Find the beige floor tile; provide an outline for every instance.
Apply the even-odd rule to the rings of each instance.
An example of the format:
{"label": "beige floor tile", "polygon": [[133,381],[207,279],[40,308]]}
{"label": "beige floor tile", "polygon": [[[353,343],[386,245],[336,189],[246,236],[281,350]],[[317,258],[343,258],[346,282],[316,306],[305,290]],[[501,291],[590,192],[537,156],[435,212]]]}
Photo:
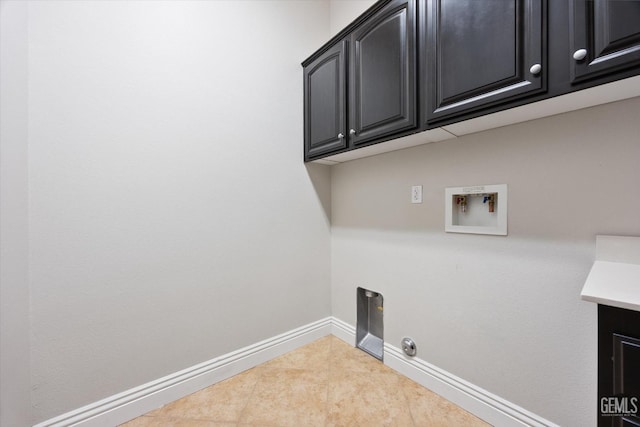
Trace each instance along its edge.
{"label": "beige floor tile", "polygon": [[150,413],[144,414],[147,416],[155,416],[159,415],[159,414],[162,409],[162,407],[160,407],[156,409],[149,412]]}
{"label": "beige floor tile", "polygon": [[314,342],[274,359],[262,365],[263,367],[272,368],[302,369],[313,370],[327,370],[329,365],[329,356],[331,349],[331,338],[328,336],[315,341]]}
{"label": "beige floor tile", "polygon": [[234,423],[238,421],[242,411],[246,405],[261,374],[260,368],[254,368],[207,388],[164,406],[156,415],[173,419],[178,417],[192,419]]}
{"label": "beige floor tile", "polygon": [[409,403],[410,410],[416,426],[443,427],[455,426],[476,427],[490,427],[490,425],[435,393],[421,386],[408,378],[404,377],[401,380],[402,388]]}
{"label": "beige floor tile", "polygon": [[332,341],[331,353],[329,357],[329,361],[330,369],[336,371],[343,370],[353,372],[394,372],[378,360],[363,351],[340,340]]}
{"label": "beige floor tile", "polygon": [[156,421],[154,417],[145,416],[141,416],[125,423],[120,425],[120,427],[152,427]]}
{"label": "beige floor tile", "polygon": [[219,423],[211,421],[201,420],[196,420],[180,418],[156,417],[144,416],[135,419],[124,424],[120,427],[236,427],[236,423]]}
{"label": "beige floor tile", "polygon": [[373,357],[333,336],[328,336],[234,377],[150,412],[123,425],[125,427],[303,427],[307,426],[330,427],[384,427],[388,426],[407,427],[488,427],[486,423],[436,394],[392,370]]}
{"label": "beige floor tile", "polygon": [[364,426],[368,427],[387,426],[409,427],[414,425],[410,413],[408,403],[401,389],[400,376],[395,373],[382,370],[378,370],[370,372],[354,372],[332,371],[329,384],[327,426]]}
{"label": "beige floor tile", "polygon": [[326,404],[328,375],[326,371],[318,371],[295,369],[282,369],[264,368],[263,373],[240,419],[240,424],[246,424],[283,427],[324,426],[326,413]]}

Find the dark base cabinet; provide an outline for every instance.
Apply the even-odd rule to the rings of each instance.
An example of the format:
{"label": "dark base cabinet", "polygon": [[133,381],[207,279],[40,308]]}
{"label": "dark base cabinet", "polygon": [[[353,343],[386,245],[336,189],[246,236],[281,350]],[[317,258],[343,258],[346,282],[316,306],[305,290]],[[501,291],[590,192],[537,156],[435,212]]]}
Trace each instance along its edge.
{"label": "dark base cabinet", "polygon": [[623,427],[640,426],[640,312],[602,305],[598,305],[598,427]]}

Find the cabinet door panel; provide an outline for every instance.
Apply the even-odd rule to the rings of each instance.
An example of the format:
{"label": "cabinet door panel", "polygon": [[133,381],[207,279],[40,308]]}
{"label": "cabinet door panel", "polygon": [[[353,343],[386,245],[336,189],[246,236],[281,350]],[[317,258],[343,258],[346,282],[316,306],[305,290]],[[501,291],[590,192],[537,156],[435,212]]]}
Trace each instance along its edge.
{"label": "cabinet door panel", "polygon": [[[443,30],[439,33],[441,46],[440,52],[442,92],[440,98],[448,102],[459,100],[498,88],[506,82],[517,83],[516,56],[516,21],[515,2],[499,0],[476,2],[444,1],[440,3],[440,20]],[[446,76],[459,75],[464,71],[464,79],[445,78]],[[489,39],[492,43],[490,47],[485,45]],[[463,29],[456,22],[465,23]]]}
{"label": "cabinet door panel", "polygon": [[415,0],[408,1],[393,1],[379,12],[368,22],[354,32],[351,37],[350,70],[350,97],[349,128],[356,132],[349,135],[351,144],[358,145],[381,136],[416,126],[415,63]]}
{"label": "cabinet door panel", "polygon": [[346,66],[345,62],[346,50],[346,42],[343,41],[327,51],[320,57],[304,69],[304,95],[305,159],[346,148],[347,140],[345,136],[346,124],[346,116],[345,112],[346,102],[345,79]]}
{"label": "cabinet door panel", "polygon": [[[543,56],[543,20],[544,0],[427,0],[427,7],[421,14],[421,33],[422,49],[426,49],[421,69],[425,103],[426,122],[459,115],[502,103],[545,90],[544,79],[546,68]],[[535,74],[529,70],[535,64],[541,65],[541,70]]]}
{"label": "cabinet door panel", "polygon": [[627,68],[640,65],[640,0],[571,0],[570,5],[571,21],[571,43],[572,53],[582,49],[586,50],[586,58],[579,60],[572,60],[571,78],[574,83],[582,80],[618,71]]}

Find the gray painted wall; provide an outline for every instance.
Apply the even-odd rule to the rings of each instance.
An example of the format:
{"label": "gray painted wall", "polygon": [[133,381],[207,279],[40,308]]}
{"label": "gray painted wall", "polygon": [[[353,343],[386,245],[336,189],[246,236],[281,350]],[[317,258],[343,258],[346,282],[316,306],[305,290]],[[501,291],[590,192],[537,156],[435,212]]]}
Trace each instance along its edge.
{"label": "gray painted wall", "polygon": [[[421,358],[562,425],[592,425],[595,421],[596,306],[579,300],[579,292],[593,258],[595,233],[640,235],[637,163],[640,101],[635,99],[347,163],[331,168],[302,164],[302,82],[299,63],[374,1],[206,2],[35,2],[1,2],[2,104],[2,199],[2,384],[0,425],[28,425],[31,386],[34,423],[329,315],[355,324],[355,287],[365,286],[385,293],[386,341],[397,344],[405,334],[417,340]],[[509,183],[509,237],[444,234],[444,186]],[[409,187],[424,185],[424,204],[409,204]]]}
{"label": "gray painted wall", "polygon": [[28,136],[27,111],[27,48],[28,44],[27,21],[27,6],[26,2],[1,0],[0,5],[0,379],[0,426],[20,426],[29,425],[31,420],[29,332],[28,242],[27,166],[28,162],[27,141]]}
{"label": "gray painted wall", "polygon": [[374,4],[377,0],[329,0],[330,6],[329,22],[330,34],[332,37],[348,25],[367,9]]}
{"label": "gray painted wall", "polygon": [[[385,300],[385,340],[398,346],[403,335],[416,339],[419,357],[462,378],[563,426],[596,425],[596,305],[580,300],[580,292],[595,256],[595,234],[640,235],[640,197],[638,192],[640,148],[638,143],[640,98],[628,100],[515,125],[333,166],[332,184],[332,314],[355,325],[355,288],[361,286],[383,293]],[[504,183],[509,185],[508,237],[444,233],[444,188],[449,187]],[[424,203],[410,204],[410,186],[424,185]]]}
{"label": "gray painted wall", "polygon": [[302,161],[302,83],[300,62],[327,39],[328,3],[323,1],[204,2],[200,1],[87,2],[29,2],[29,265],[31,288],[32,377],[34,422],[48,418],[330,315],[330,247],[329,218],[321,199],[328,199],[329,171],[320,167],[305,167]]}

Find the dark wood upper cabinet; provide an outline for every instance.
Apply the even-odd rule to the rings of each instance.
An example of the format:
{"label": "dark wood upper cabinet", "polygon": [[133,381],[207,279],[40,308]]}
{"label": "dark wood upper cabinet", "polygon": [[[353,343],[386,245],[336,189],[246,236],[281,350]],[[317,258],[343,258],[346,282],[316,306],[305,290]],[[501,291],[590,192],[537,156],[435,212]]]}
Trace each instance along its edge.
{"label": "dark wood upper cabinet", "polygon": [[[444,136],[437,130],[451,124],[640,75],[640,0],[379,0],[303,62],[304,74],[304,159],[308,161],[336,155],[328,160],[342,160],[356,157],[345,152],[427,130],[438,139]],[[579,109],[582,101],[575,97],[566,108]],[[380,150],[362,150],[368,153]]]}
{"label": "dark wood upper cabinet", "polygon": [[310,160],[349,149],[375,143],[418,128],[416,82],[417,78],[416,19],[416,0],[391,0],[378,2],[346,32],[341,32],[318,52],[304,62],[304,96],[305,160]]}
{"label": "dark wood upper cabinet", "polygon": [[349,94],[349,140],[351,145],[359,145],[373,140],[382,136],[417,127],[416,90],[416,17],[415,0],[397,0],[389,3],[353,32],[350,39]]}
{"label": "dark wood upper cabinet", "polygon": [[420,13],[420,68],[423,105],[424,109],[423,120],[429,123],[470,113],[537,93],[544,92],[546,88],[545,27],[544,13],[546,9],[546,0],[425,0],[426,6]]}
{"label": "dark wood upper cabinet", "polygon": [[640,0],[570,0],[570,29],[572,60],[571,77],[572,83],[620,71],[630,67],[640,65]]}
{"label": "dark wood upper cabinet", "polygon": [[305,160],[339,150],[347,147],[347,139],[345,135],[346,123],[346,57],[347,45],[346,40],[338,43],[313,61],[304,68],[304,120]]}

